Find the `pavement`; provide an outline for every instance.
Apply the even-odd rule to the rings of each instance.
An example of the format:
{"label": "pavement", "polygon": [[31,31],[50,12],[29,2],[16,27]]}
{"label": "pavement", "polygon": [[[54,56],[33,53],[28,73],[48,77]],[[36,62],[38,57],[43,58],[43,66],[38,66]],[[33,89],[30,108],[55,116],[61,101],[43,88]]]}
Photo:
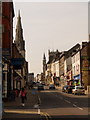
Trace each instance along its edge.
{"label": "pavement", "polygon": [[21,104],[21,98],[19,97],[16,98],[15,101],[7,101],[3,103],[4,113],[3,111],[3,116],[2,120],[21,120],[19,119],[25,120],[29,120],[27,119],[32,120],[36,120],[36,119],[40,120],[42,115],[44,118],[44,115],[39,114],[39,101],[38,92],[34,89],[31,90],[27,90],[27,100],[25,100],[25,104],[24,108]]}

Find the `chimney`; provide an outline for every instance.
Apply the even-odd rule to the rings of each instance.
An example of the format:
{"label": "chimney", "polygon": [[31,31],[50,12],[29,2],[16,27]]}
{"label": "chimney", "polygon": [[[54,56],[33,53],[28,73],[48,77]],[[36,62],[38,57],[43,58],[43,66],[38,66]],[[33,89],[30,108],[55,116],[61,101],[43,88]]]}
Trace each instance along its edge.
{"label": "chimney", "polygon": [[82,42],[82,48],[86,46],[87,42]]}

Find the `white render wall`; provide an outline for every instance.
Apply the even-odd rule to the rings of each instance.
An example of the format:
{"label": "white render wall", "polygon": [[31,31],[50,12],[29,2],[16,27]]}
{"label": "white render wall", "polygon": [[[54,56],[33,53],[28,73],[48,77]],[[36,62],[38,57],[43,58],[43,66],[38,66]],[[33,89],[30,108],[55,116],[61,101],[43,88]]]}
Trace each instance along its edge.
{"label": "white render wall", "polygon": [[51,65],[51,72],[54,77],[55,69],[55,64],[54,61]]}
{"label": "white render wall", "polygon": [[57,77],[59,77],[59,60],[55,62],[55,72]]}
{"label": "white render wall", "polygon": [[80,51],[78,51],[72,58],[72,72],[73,76],[75,76],[79,74],[80,74]]}

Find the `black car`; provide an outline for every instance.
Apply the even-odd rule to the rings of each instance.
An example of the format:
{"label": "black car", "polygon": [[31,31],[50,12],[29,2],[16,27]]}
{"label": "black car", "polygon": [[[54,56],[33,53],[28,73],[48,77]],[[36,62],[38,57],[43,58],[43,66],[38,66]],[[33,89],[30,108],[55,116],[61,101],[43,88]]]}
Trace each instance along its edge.
{"label": "black car", "polygon": [[72,93],[72,89],[76,86],[66,85],[64,87],[63,85],[62,92],[71,93]]}
{"label": "black car", "polygon": [[68,93],[72,93],[72,89],[76,88],[74,87],[76,86],[68,86],[67,94]]}
{"label": "black car", "polygon": [[55,89],[55,85],[54,84],[50,84],[49,87],[49,89]]}

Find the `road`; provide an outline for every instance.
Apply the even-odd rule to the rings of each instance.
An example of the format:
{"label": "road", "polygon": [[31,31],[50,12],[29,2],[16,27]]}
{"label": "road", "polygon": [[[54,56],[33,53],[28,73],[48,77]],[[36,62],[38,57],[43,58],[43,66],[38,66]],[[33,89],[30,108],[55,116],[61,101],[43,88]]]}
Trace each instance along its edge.
{"label": "road", "polygon": [[[19,107],[21,105],[10,106],[6,106],[5,113],[6,111],[6,116],[8,116],[8,119],[6,119],[4,118],[3,120],[35,120],[57,120],[55,119],[62,120],[89,120],[88,113],[88,96],[84,95],[75,95],[64,93],[57,89],[55,90],[51,90],[47,89],[40,91],[36,90],[38,89],[36,88],[32,90],[30,90],[33,95],[34,95],[36,100],[30,98],[27,102],[25,108]],[[15,119],[14,117],[10,118],[12,117],[10,116],[15,116]],[[29,93],[28,96],[29,98]],[[13,103],[12,105],[14,105]]]}
{"label": "road", "polygon": [[54,119],[53,120],[57,118],[58,119],[67,118],[67,119],[71,118],[73,119],[77,118],[79,119],[81,118],[86,120],[87,117],[88,119],[88,97],[84,95],[83,96],[79,95],[74,95],[60,92],[59,90],[43,90],[45,91],[40,91],[39,94],[39,98],[41,102],[40,107],[40,111],[48,114],[50,118]]}

